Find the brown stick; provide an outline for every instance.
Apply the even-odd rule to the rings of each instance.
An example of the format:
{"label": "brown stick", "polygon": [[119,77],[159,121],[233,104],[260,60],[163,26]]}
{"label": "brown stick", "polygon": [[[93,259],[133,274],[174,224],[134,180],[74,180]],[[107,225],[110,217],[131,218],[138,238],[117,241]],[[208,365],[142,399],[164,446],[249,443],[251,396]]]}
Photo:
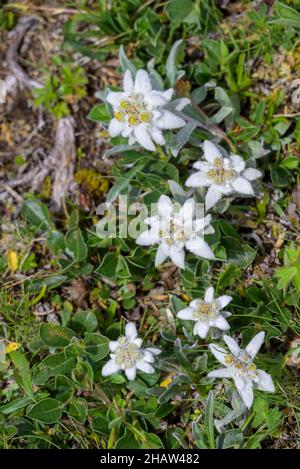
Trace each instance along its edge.
{"label": "brown stick", "polygon": [[55,145],[51,155],[51,159],[56,166],[55,176],[53,185],[52,198],[57,209],[61,208],[63,200],[73,181],[73,177],[76,159],[75,135],[74,130],[74,120],[70,115],[69,117],[63,118],[59,120],[56,132]]}
{"label": "brown stick", "polygon": [[[39,18],[35,16],[29,16],[27,17],[22,17],[19,21],[16,27],[8,34],[8,38],[10,42],[6,58],[8,67],[13,76],[17,81],[20,88],[21,89],[27,88],[31,90],[34,88],[41,88],[42,86],[40,83],[30,78],[23,69],[18,63],[19,57],[18,53],[22,43],[25,36],[29,31],[37,26],[39,22]],[[8,89],[7,91],[9,94],[11,88],[14,86],[13,79],[9,75],[5,81]]]}
{"label": "brown stick", "polygon": [[[64,198],[72,184],[76,158],[75,135],[74,128],[75,124],[74,119],[70,116],[59,120],[57,126],[54,148],[50,154],[43,161],[42,168],[35,168],[18,179],[11,181],[10,187],[16,187],[22,184],[31,182],[31,186],[32,190],[37,190],[40,186],[47,175],[53,170],[55,174],[52,193],[52,199],[55,205],[55,208],[59,210],[62,206]],[[30,78],[19,64],[19,51],[25,36],[28,32],[37,26],[39,22],[39,18],[35,16],[30,16],[26,17],[22,17],[14,30],[9,33],[10,44],[7,53],[7,61],[8,67],[11,73],[6,79],[7,94],[11,94],[15,99],[19,90],[28,89],[31,91],[36,88],[40,88],[43,86],[38,82]]]}

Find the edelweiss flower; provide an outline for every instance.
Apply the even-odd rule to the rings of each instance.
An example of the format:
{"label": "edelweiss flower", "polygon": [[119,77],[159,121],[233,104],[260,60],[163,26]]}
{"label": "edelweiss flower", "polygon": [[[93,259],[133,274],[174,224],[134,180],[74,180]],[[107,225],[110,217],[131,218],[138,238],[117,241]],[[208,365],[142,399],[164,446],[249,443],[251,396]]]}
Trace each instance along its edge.
{"label": "edelweiss flower", "polygon": [[196,218],[196,206],[195,202],[192,198],[187,200],[181,207],[178,203],[175,207],[168,196],[162,195],[159,199],[157,206],[157,215],[145,219],[145,223],[150,225],[150,229],[143,232],[136,240],[137,244],[147,246],[158,244],[158,247],[155,262],[156,267],[170,257],[174,264],[181,268],[185,267],[185,248],[197,256],[212,260],[215,259],[213,252],[203,238],[203,234],[210,234],[214,233],[214,228],[210,226],[211,216]]}
{"label": "edelweiss flower", "polygon": [[192,166],[199,171],[191,175],[186,182],[186,186],[191,187],[209,187],[205,198],[206,210],[208,210],[216,204],[221,199],[223,195],[227,195],[235,192],[250,195],[254,195],[253,187],[250,182],[262,176],[261,172],[253,168],[249,168],[245,169],[245,162],[241,156],[237,155],[232,155],[228,158],[224,158],[215,145],[211,142],[206,140],[203,147],[204,151],[204,157],[206,161],[198,161]]}
{"label": "edelweiss flower", "polygon": [[[171,88],[166,91],[153,90],[150,80],[149,74],[144,70],[139,70],[136,75],[135,82],[132,78],[131,72],[127,70],[124,75],[123,86],[124,92],[109,92],[106,99],[112,106],[114,113],[114,117],[110,122],[108,130],[111,136],[114,137],[121,135],[125,138],[129,138],[129,144],[131,145],[137,142],[149,151],[154,151],[155,147],[154,142],[160,145],[164,145],[165,141],[162,130],[167,129],[175,129],[183,127],[186,123],[183,119],[179,117],[170,111],[164,108],[171,100],[174,90]],[[189,102],[188,98],[177,99],[175,109],[180,112]]]}
{"label": "edelweiss flower", "polygon": [[198,299],[191,301],[188,307],[178,312],[177,317],[184,320],[191,320],[196,322],[193,332],[195,335],[199,335],[202,339],[206,338],[210,328],[214,327],[224,331],[229,329],[230,327],[225,318],[231,315],[231,312],[219,311],[229,304],[233,297],[227,295],[223,295],[214,299],[214,287],[209,287],[205,293],[204,300]]}
{"label": "edelweiss flower", "polygon": [[208,374],[208,377],[227,378],[233,378],[236,387],[243,401],[248,408],[252,407],[253,399],[253,387],[263,391],[275,392],[275,390],[272,378],[269,374],[264,371],[257,368],[253,361],[264,340],[265,332],[260,332],[253,338],[244,350],[240,348],[234,339],[226,335],[223,338],[229,348],[231,353],[229,353],[223,348],[216,344],[210,344],[209,347],[212,353],[225,368],[216,369]]}
{"label": "edelweiss flower", "polygon": [[128,323],[125,328],[125,336],[121,336],[117,341],[112,341],[109,343],[109,347],[112,353],[110,355],[111,359],[106,363],[102,369],[102,376],[108,376],[123,370],[127,378],[132,381],[135,379],[137,370],[150,374],[154,373],[155,370],[151,364],[155,361],[154,356],[162,352],[157,348],[149,348],[141,349],[142,339],[138,338],[135,323]]}

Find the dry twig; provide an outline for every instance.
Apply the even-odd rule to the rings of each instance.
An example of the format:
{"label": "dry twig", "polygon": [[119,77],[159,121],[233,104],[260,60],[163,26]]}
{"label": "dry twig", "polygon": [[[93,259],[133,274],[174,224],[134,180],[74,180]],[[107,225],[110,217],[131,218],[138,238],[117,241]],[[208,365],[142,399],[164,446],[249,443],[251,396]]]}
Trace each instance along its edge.
{"label": "dry twig", "polygon": [[[52,197],[56,209],[61,209],[64,198],[72,185],[76,158],[74,123],[75,124],[73,117],[67,117],[59,120],[57,126],[54,148],[50,154],[44,158],[41,167],[36,167],[24,174],[20,178],[10,181],[5,187],[5,191],[19,200],[23,199],[11,188],[30,183],[32,191],[37,191],[49,172],[54,171],[54,179]],[[26,89],[31,91],[36,88],[42,88],[41,84],[35,80],[31,79],[19,64],[19,51],[22,44],[27,33],[38,25],[40,19],[35,16],[29,16],[27,17],[22,17],[14,30],[10,32],[10,45],[7,52],[7,61],[8,67],[11,73],[5,80],[7,93],[15,100],[19,91]],[[36,133],[44,125],[44,122],[36,128]]]}
{"label": "dry twig", "polygon": [[71,116],[60,119],[58,123],[55,140],[55,145],[51,155],[52,162],[60,169],[55,171],[55,174],[52,193],[52,199],[58,209],[62,206],[63,200],[73,181],[73,177],[76,159],[75,137],[74,130],[74,120]]}
{"label": "dry twig", "polygon": [[11,73],[11,75],[6,76],[5,82],[8,95],[16,96],[18,86],[21,90],[25,88],[31,90],[34,88],[41,88],[42,86],[40,83],[30,78],[19,64],[19,51],[25,36],[32,29],[37,27],[39,20],[36,16],[30,16],[26,17],[22,17],[15,28],[9,33],[9,38],[10,44],[8,49],[6,58],[8,67]]}

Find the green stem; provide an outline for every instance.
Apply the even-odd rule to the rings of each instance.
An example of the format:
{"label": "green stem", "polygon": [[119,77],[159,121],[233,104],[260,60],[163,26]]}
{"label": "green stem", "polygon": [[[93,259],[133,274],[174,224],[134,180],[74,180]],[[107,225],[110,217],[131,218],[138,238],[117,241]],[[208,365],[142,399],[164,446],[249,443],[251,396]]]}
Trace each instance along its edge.
{"label": "green stem", "polygon": [[161,146],[159,145],[157,145],[156,148],[159,155],[160,159],[165,161],[168,160],[168,157],[164,152]]}

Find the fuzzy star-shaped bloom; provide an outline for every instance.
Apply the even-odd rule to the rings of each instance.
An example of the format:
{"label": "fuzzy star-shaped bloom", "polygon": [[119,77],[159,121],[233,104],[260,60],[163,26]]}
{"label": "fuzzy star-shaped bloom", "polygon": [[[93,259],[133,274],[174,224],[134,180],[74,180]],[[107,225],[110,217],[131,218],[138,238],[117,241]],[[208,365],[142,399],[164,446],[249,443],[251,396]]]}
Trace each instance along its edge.
{"label": "fuzzy star-shaped bloom", "polygon": [[152,365],[155,360],[155,356],[162,352],[157,348],[152,347],[143,349],[142,346],[142,339],[138,337],[136,327],[134,323],[128,323],[125,328],[125,336],[121,336],[117,341],[109,341],[109,347],[111,352],[110,356],[110,360],[106,363],[102,369],[102,376],[108,376],[117,373],[122,370],[125,372],[127,379],[131,381],[135,380],[137,371],[138,370],[148,374],[154,373],[155,371]]}
{"label": "fuzzy star-shaped bloom", "polygon": [[229,330],[230,326],[225,318],[231,315],[231,313],[226,311],[220,311],[229,304],[233,297],[227,295],[223,295],[217,298],[214,298],[214,287],[209,287],[205,293],[204,300],[198,299],[191,301],[188,307],[179,311],[177,317],[181,319],[195,321],[193,333],[203,339],[207,337],[210,328],[216,328],[224,331]]}
{"label": "fuzzy star-shaped bloom", "polygon": [[190,176],[185,183],[187,187],[209,187],[205,199],[206,211],[211,208],[225,195],[236,193],[248,195],[254,195],[254,191],[250,181],[254,180],[262,176],[261,172],[253,168],[245,168],[246,164],[243,158],[238,155],[231,155],[226,159],[211,141],[205,140],[203,146],[204,154],[203,154],[205,161],[198,161],[192,166],[199,171]]}
{"label": "fuzzy star-shaped bloom", "polygon": [[209,373],[207,377],[224,378],[232,378],[239,393],[246,407],[251,408],[254,399],[253,392],[253,387],[263,391],[274,392],[275,390],[271,375],[262,370],[257,368],[253,361],[264,341],[265,333],[261,332],[254,336],[245,349],[241,349],[234,339],[226,335],[222,336],[230,351],[230,352],[216,344],[210,344],[209,347],[211,351],[216,358],[224,367],[215,370]]}
{"label": "fuzzy star-shaped bloom", "polygon": [[[150,151],[155,151],[155,144],[164,145],[165,141],[163,134],[163,130],[168,129],[177,129],[186,125],[186,121],[169,110],[164,107],[171,102],[174,91],[172,88],[165,91],[153,90],[149,75],[145,70],[138,70],[134,81],[132,77],[131,73],[128,69],[124,74],[123,85],[124,92],[109,92],[106,98],[107,102],[111,104],[114,113],[114,117],[109,124],[108,131],[112,137],[121,136],[128,139],[129,146],[137,142],[146,149]],[[177,99],[175,105],[175,110],[180,111],[190,102],[187,98]]]}
{"label": "fuzzy star-shaped bloom", "polygon": [[158,245],[155,263],[156,267],[170,257],[174,264],[184,270],[185,264],[185,249],[200,257],[214,261],[215,257],[211,249],[203,238],[205,234],[210,234],[214,233],[214,228],[210,225],[211,219],[210,215],[203,217],[196,218],[197,213],[194,199],[190,198],[181,206],[178,204],[173,204],[170,198],[163,194],[159,199],[157,206],[157,215],[145,219],[145,223],[149,225],[149,230],[144,231],[136,240],[137,244],[145,246]]}

